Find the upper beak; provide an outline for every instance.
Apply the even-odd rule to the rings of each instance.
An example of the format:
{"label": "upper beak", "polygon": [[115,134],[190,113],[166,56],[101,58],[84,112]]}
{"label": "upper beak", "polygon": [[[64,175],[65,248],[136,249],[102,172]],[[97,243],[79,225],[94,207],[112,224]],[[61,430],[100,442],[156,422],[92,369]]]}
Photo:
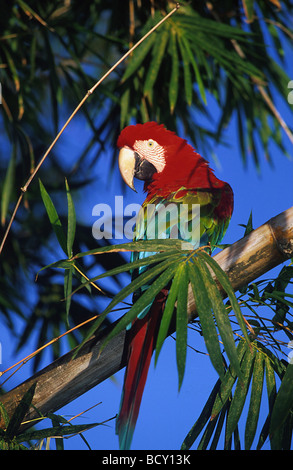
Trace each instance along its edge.
{"label": "upper beak", "polygon": [[136,191],[133,182],[133,180],[135,172],[135,167],[136,161],[135,156],[135,152],[129,148],[125,147],[124,147],[120,149],[118,160],[120,172],[122,177],[124,181],[129,187],[135,191]]}

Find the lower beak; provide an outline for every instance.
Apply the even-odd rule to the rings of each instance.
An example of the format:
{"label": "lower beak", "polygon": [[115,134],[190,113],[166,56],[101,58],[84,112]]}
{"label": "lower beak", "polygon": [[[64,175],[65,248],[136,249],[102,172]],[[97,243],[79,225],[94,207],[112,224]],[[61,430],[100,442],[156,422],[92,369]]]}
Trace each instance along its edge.
{"label": "lower beak", "polygon": [[134,186],[133,181],[135,170],[135,163],[136,165],[135,155],[134,151],[129,148],[125,147],[124,147],[120,149],[118,160],[120,172],[122,177],[124,181],[129,187],[135,191],[136,191]]}

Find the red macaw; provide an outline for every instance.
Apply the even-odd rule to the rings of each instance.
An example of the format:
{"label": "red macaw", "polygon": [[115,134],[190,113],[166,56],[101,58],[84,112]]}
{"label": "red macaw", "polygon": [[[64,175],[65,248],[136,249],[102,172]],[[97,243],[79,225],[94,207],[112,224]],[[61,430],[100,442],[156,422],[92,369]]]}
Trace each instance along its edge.
{"label": "red macaw", "polygon": [[[172,203],[178,207],[185,203],[200,204],[200,245],[214,245],[220,242],[226,231],[233,211],[233,193],[229,184],[218,179],[209,167],[208,162],[197,153],[186,141],[164,127],[154,122],[128,126],[121,133],[116,144],[120,148],[119,157],[119,166],[122,177],[127,185],[135,190],[133,183],[134,177],[145,181],[144,190],[148,194],[141,208],[145,208],[149,204],[154,204],[157,210]],[[120,410],[116,424],[116,431],[119,436],[120,449],[129,449],[138,415],[143,392],[161,318],[168,292],[167,288],[159,293],[153,301],[132,324],[127,333],[127,344],[128,360],[125,376]],[[180,229],[183,221],[185,225],[189,220],[179,221],[171,222],[167,232],[159,226],[156,227],[156,235],[151,238],[169,238],[172,231],[172,223],[176,224],[176,229],[180,231],[178,238],[186,239],[185,231]],[[135,240],[149,238],[143,218],[138,218],[136,226]],[[134,253],[132,260],[142,256],[146,256],[151,253]],[[134,294],[134,300],[140,293]],[[134,276],[140,274],[135,271]]]}

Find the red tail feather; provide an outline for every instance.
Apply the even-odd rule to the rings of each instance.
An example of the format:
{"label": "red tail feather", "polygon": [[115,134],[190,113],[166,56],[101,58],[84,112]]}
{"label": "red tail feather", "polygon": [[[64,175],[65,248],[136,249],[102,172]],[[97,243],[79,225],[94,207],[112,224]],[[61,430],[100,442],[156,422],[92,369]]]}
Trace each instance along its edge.
{"label": "red tail feather", "polygon": [[129,449],[131,442],[137,419],[144,388],[153,351],[155,345],[158,327],[168,292],[163,290],[159,293],[147,315],[142,319],[136,319],[127,334],[128,352],[128,358],[124,381],[122,400],[119,414],[116,424],[116,432],[119,436],[119,444],[121,449]]}

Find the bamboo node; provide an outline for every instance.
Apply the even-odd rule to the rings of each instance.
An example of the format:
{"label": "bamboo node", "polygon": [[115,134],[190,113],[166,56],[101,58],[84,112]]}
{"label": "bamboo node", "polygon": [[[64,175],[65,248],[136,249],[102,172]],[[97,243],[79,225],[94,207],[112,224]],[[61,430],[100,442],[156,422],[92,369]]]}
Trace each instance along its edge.
{"label": "bamboo node", "polygon": [[289,258],[293,256],[293,239],[288,240],[284,239],[282,239],[278,241],[277,246],[278,244],[278,249],[287,257]]}

